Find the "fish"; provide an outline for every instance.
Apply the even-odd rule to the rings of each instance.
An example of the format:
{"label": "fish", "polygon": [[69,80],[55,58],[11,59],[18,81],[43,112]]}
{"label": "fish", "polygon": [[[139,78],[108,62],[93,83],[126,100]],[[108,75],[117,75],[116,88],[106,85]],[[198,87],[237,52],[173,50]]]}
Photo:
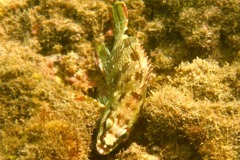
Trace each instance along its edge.
{"label": "fish", "polygon": [[111,9],[111,13],[113,20],[113,24],[114,42],[111,51],[103,44],[98,46],[97,49],[98,65],[104,76],[108,89],[107,100],[104,111],[102,115],[99,129],[96,142],[96,148],[99,154],[106,155],[112,151],[121,143],[127,140],[132,129],[138,118],[146,96],[147,84],[151,71],[151,66],[147,56],[136,35],[130,37],[124,33],[128,28],[128,16],[126,4],[121,1],[116,1]]}

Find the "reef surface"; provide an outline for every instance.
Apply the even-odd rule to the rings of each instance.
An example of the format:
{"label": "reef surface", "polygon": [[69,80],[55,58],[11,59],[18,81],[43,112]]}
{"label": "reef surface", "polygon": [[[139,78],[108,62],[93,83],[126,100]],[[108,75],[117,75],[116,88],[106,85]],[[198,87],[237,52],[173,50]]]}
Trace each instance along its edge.
{"label": "reef surface", "polygon": [[147,97],[139,120],[135,126],[128,140],[107,156],[98,155],[95,148],[96,138],[102,109],[96,101],[97,98],[106,95],[106,85],[103,77],[94,60],[94,54],[96,46],[104,42],[111,45],[112,39],[110,32],[111,24],[108,13],[112,0],[73,0],[69,1],[59,0],[0,0],[0,159],[5,160],[49,159],[65,160],[94,159],[151,160],[187,160],[229,160],[240,159],[240,30],[240,2],[236,0],[195,0],[195,2],[174,0],[125,0],[129,15],[129,24],[127,34],[131,36],[139,35],[153,67],[153,72],[148,87]]}

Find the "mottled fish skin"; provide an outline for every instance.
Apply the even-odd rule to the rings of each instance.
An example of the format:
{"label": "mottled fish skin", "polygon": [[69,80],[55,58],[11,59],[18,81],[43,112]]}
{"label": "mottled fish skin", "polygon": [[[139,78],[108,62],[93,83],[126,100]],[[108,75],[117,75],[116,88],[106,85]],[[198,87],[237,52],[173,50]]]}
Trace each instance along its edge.
{"label": "mottled fish skin", "polygon": [[109,91],[107,104],[101,119],[100,128],[98,133],[96,147],[99,154],[105,155],[109,153],[118,146],[118,144],[126,140],[127,139],[134,124],[139,116],[141,107],[143,104],[146,94],[146,87],[150,72],[150,65],[146,55],[136,37],[129,37],[123,33],[127,30],[128,17],[125,2],[121,2],[117,1],[112,8],[112,13],[114,24],[114,35],[115,41],[111,52],[103,45],[98,46],[99,66],[105,76]]}

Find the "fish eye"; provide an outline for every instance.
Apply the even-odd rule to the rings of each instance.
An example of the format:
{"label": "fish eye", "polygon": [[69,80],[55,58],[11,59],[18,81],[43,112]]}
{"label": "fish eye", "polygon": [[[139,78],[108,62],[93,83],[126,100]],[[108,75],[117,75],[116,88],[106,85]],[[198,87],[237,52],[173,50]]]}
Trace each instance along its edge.
{"label": "fish eye", "polygon": [[106,121],[105,126],[106,131],[107,130],[111,128],[113,126],[114,120],[112,118],[108,118]]}
{"label": "fish eye", "polygon": [[125,141],[128,137],[129,135],[127,131],[127,129],[123,129],[120,133],[119,135],[119,139],[121,139],[121,141]]}
{"label": "fish eye", "polygon": [[126,140],[128,137],[128,133],[127,132],[125,133],[121,136],[121,139]]}
{"label": "fish eye", "polygon": [[122,141],[125,141],[128,137],[128,133],[127,132],[122,135],[120,136],[122,137],[120,137]]}

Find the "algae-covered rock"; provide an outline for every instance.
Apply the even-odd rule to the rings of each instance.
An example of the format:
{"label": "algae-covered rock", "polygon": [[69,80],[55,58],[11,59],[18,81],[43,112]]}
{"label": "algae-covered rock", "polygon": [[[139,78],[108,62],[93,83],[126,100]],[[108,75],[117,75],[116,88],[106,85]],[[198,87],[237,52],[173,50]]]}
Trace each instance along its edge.
{"label": "algae-covered rock", "polygon": [[[239,123],[239,93],[234,92],[240,89],[236,80],[238,76],[236,70],[232,71],[228,65],[221,67],[213,62],[209,62],[200,59],[196,59],[191,63],[185,63],[176,68],[177,73],[173,79],[170,78],[170,83],[157,87],[148,98],[145,106],[143,115],[148,122],[146,136],[154,147],[156,145],[161,147],[160,152],[167,152],[163,154],[164,159],[172,159],[172,157],[177,157],[180,159],[239,159],[239,148],[240,144],[238,135],[240,130]],[[238,70],[239,63],[232,65]]]}
{"label": "algae-covered rock", "polygon": [[47,65],[47,61],[42,57],[33,52],[27,47],[23,47],[16,43],[8,42],[7,46],[1,45],[0,70],[0,98],[1,110],[0,114],[1,124],[1,132],[0,130],[1,142],[0,151],[1,159],[87,159],[92,148],[91,145],[92,143],[91,138],[93,130],[95,127],[95,121],[99,118],[98,109],[94,100],[83,96],[80,92],[77,93],[69,87],[64,87],[55,81],[51,75],[51,68]]}
{"label": "algae-covered rock", "polygon": [[200,47],[208,50],[216,48],[218,46],[220,37],[220,32],[219,32],[222,21],[221,20],[221,14],[222,14],[219,8],[210,6],[211,7],[205,7],[197,9],[195,8],[185,8],[180,14],[177,24],[180,32],[187,44],[191,47]]}
{"label": "algae-covered rock", "polygon": [[109,15],[109,8],[115,0],[73,0],[69,1],[61,0],[18,0],[0,0],[0,124],[0,159],[6,160],[13,159],[123,159],[182,159],[205,160],[240,159],[240,123],[239,119],[240,109],[240,80],[240,2],[236,0],[197,0],[193,1],[165,0],[125,0],[129,18],[127,35],[138,37],[152,64],[153,72],[148,85],[147,96],[141,115],[128,140],[107,156],[99,156],[95,150],[96,135],[100,116],[98,103],[94,100],[99,96],[106,96],[107,91],[103,76],[95,63],[96,57],[94,57],[96,46],[105,42],[111,44],[113,39],[104,36],[106,32],[111,34],[112,24]]}
{"label": "algae-covered rock", "polygon": [[[233,65],[234,69],[236,67],[232,73],[228,65],[225,65],[225,66],[221,68],[216,62],[211,62],[211,63],[205,60],[199,59],[198,58],[191,63],[187,62],[183,63],[176,69],[176,73],[174,77],[171,81],[174,86],[178,86],[183,88],[191,90],[195,99],[208,99],[212,101],[227,101],[232,100],[235,98],[233,94],[237,88],[231,85],[232,81],[237,81],[233,80],[236,78],[236,71],[238,64]],[[225,67],[229,69],[229,71],[226,71]]]}
{"label": "algae-covered rock", "polygon": [[126,151],[122,152],[119,153],[119,157],[117,154],[117,157],[118,159],[131,160],[135,159],[140,160],[159,160],[160,157],[155,155],[152,155],[148,153],[147,152],[145,148],[140,146],[135,143],[132,143],[132,144]]}
{"label": "algae-covered rock", "polygon": [[[146,137],[148,137],[150,142],[153,142],[152,146],[156,145],[161,147],[160,152],[163,152],[164,159],[172,159],[172,157],[177,157],[180,159],[235,159],[239,158],[239,142],[238,138],[239,128],[239,121],[237,117],[239,116],[239,105],[237,102],[227,103],[222,102],[196,101],[192,100],[192,93],[188,91],[180,91],[174,87],[166,86],[160,90],[152,92],[152,96],[148,99],[147,104],[144,108],[144,117],[148,120],[149,124],[147,127]],[[151,151],[153,149],[149,147]]]}

